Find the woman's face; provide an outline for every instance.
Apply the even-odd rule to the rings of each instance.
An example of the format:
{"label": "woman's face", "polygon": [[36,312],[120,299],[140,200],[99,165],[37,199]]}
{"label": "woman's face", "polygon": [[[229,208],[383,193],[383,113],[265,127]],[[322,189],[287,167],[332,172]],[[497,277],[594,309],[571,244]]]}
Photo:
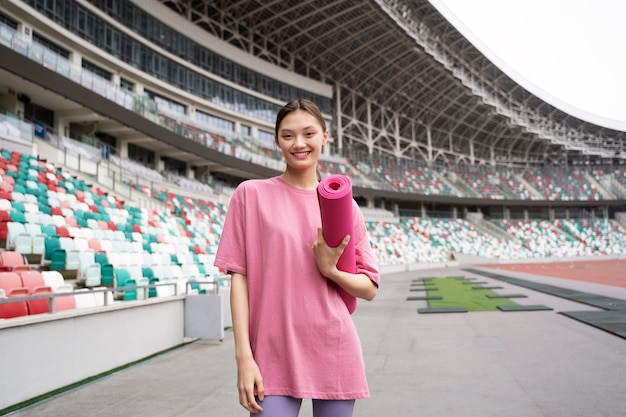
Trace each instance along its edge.
{"label": "woman's face", "polygon": [[328,137],[328,132],[323,128],[315,117],[305,110],[296,110],[285,116],[281,122],[278,129],[277,145],[281,150],[285,158],[286,163],[289,167],[298,169],[315,168],[320,155],[322,146],[326,144]]}

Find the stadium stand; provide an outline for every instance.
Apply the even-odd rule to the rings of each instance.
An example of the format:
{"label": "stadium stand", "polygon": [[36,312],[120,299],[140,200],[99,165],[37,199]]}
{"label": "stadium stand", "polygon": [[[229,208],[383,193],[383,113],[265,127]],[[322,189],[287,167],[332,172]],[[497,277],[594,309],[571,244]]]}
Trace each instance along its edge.
{"label": "stadium stand", "polygon": [[[76,272],[77,284],[92,287],[130,281],[133,285],[172,280],[161,267],[170,264],[169,274],[195,282],[204,272],[213,271],[209,261],[201,256],[213,253],[218,242],[226,206],[165,190],[149,190],[149,194],[159,201],[166,202],[177,217],[128,205],[96,188],[91,189],[83,182],[69,176],[49,164],[38,163],[35,158],[12,153],[12,160],[17,169],[22,157],[30,170],[46,172],[41,178],[46,178],[47,202],[39,201],[39,210],[60,213],[21,221],[11,221],[5,217],[7,250],[4,254],[42,254],[41,266],[51,270]],[[541,221],[501,220],[497,225],[517,239],[513,241],[500,240],[478,229],[468,221],[457,219],[403,217],[399,222],[377,221],[368,222],[373,238],[373,243],[382,264],[444,262],[455,252],[505,259],[545,256],[581,256],[599,253],[619,253],[624,229],[610,221],[596,222],[595,230],[589,231],[590,224],[573,220]],[[390,184],[401,189],[417,184],[427,185],[419,191],[433,194],[450,192],[441,177],[425,168],[403,176],[403,181],[389,176]],[[443,178],[456,177],[479,194],[489,194],[494,198],[502,197],[491,174],[482,177],[476,172],[450,172],[443,170]],[[567,198],[558,188],[553,176],[539,181],[524,173],[525,178],[539,193],[551,190],[547,197],[560,199]],[[20,211],[14,203],[23,201],[36,190],[32,187],[23,194],[13,194],[4,206],[10,214]],[[153,276],[147,278],[139,274],[127,279],[113,278],[124,274],[122,267],[148,268]],[[326,173],[347,173],[347,165],[324,163]],[[514,174],[505,173],[497,177],[502,183],[513,184]],[[382,172],[396,172],[389,163]],[[34,237],[38,238],[37,251],[32,250]],[[575,188],[567,188],[577,195],[584,195]],[[136,295],[124,295],[124,299],[137,299]],[[55,184],[56,191],[48,189],[51,181]],[[513,190],[511,186],[506,194],[511,197]],[[543,188],[544,182],[552,185]],[[179,187],[182,192],[189,187]],[[613,236],[608,243],[606,236]]]}

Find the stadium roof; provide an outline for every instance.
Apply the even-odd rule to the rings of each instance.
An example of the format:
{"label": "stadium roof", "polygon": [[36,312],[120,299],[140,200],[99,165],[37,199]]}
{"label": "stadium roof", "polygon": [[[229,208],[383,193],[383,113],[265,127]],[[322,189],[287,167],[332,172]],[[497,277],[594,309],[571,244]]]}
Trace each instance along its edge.
{"label": "stadium roof", "polygon": [[336,151],[361,151],[373,154],[387,154],[433,163],[465,163],[498,165],[626,163],[626,133],[591,124],[564,113],[525,90],[496,67],[466,39],[426,0],[353,0],[241,0],[237,1],[159,0],[164,4],[211,34],[258,57],[295,72],[335,86],[334,133]]}

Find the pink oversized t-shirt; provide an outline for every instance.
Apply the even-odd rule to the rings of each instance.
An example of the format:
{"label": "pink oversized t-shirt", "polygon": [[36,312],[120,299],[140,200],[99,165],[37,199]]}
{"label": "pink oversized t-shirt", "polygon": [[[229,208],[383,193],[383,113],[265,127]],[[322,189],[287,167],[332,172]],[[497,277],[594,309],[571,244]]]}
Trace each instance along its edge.
{"label": "pink oversized t-shirt", "polygon": [[[316,190],[302,190],[292,186],[279,177],[264,180],[250,180],[243,183],[236,189],[229,206],[214,265],[247,276],[249,291],[250,323],[250,340],[253,353],[262,373],[266,395],[284,395],[300,398],[329,399],[357,399],[369,396],[360,342],[354,323],[333,282],[321,275],[317,267],[311,247],[317,236],[317,228],[322,226]],[[358,273],[364,273],[378,285],[379,270],[371,249],[363,217],[355,201],[354,206],[354,239]]]}

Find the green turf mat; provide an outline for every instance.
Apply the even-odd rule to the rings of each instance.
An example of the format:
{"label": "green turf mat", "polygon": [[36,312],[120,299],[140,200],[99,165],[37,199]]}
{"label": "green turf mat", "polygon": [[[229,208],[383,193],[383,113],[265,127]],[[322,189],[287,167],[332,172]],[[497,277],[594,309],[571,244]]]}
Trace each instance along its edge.
{"label": "green turf mat", "polygon": [[519,311],[534,311],[553,310],[552,308],[542,305],[512,305],[514,306],[508,305],[498,305],[498,309],[502,311],[508,312]]}
{"label": "green turf mat", "polygon": [[444,298],[440,296],[419,296],[417,297],[407,297],[407,301],[426,300],[440,300]]}
{"label": "green turf mat", "polygon": [[494,294],[491,290],[485,289],[475,290],[467,286],[465,280],[460,280],[453,278],[439,278],[433,281],[436,289],[426,291],[428,296],[442,296],[441,300],[432,299],[428,301],[429,307],[433,308],[446,307],[462,307],[469,311],[498,311],[498,305],[516,305],[515,302],[505,299],[491,299],[486,297],[487,294]]}
{"label": "green turf mat", "polygon": [[527,298],[527,296],[523,294],[487,294],[486,297],[491,299],[502,298]]}
{"label": "green turf mat", "polygon": [[448,307],[436,307],[424,308],[420,308],[416,311],[421,314],[438,313],[465,313],[469,311],[463,307],[457,306],[450,306]]}

